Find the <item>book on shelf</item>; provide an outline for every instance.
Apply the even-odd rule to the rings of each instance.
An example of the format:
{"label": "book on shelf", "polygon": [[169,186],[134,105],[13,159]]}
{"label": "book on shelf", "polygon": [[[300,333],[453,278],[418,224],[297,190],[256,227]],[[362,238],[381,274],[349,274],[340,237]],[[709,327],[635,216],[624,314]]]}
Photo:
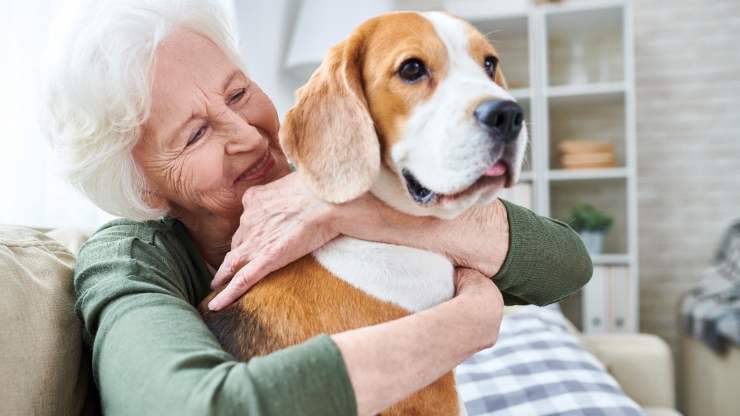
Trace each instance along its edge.
{"label": "book on shelf", "polygon": [[617,165],[613,143],[594,140],[584,140],[564,140],[557,145],[560,165],[562,169],[604,168],[614,167]]}
{"label": "book on shelf", "polygon": [[620,265],[605,265],[603,266],[595,266],[592,278],[583,289],[582,306],[582,320],[584,333],[636,332],[636,321],[632,315],[632,284],[629,272],[629,267]]}
{"label": "book on shelf", "polygon": [[531,183],[523,182],[519,182],[512,187],[502,189],[500,193],[500,197],[508,201],[526,208],[532,210],[532,187]]}

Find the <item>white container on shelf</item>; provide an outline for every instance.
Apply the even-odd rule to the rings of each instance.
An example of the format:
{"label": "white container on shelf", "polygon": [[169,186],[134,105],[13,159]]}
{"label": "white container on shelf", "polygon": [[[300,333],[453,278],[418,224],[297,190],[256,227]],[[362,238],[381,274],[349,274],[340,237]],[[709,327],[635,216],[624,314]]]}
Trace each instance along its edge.
{"label": "white container on shelf", "polygon": [[595,255],[602,254],[605,235],[605,232],[601,231],[590,231],[584,230],[579,232],[579,235],[585,246],[587,250],[590,254]]}
{"label": "white container on shelf", "polygon": [[586,53],[585,41],[581,38],[575,38],[570,41],[570,55],[568,75],[568,80],[569,84],[579,85],[588,84],[592,79],[592,74],[589,73],[588,68],[588,63]]}

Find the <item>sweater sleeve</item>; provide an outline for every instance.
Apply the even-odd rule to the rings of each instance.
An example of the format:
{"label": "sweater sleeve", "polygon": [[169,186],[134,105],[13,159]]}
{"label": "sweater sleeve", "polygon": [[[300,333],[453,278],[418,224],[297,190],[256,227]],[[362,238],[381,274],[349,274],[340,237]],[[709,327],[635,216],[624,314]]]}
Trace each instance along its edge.
{"label": "sweater sleeve", "polygon": [[137,225],[118,225],[98,231],[80,251],[75,274],[76,310],[84,322],[84,338],[92,347],[94,377],[100,392],[103,413],[110,415],[238,415],[348,415],[357,413],[354,394],[341,353],[328,335],[321,335],[301,344],[244,362],[238,362],[223,350],[202,321],[193,304],[195,292],[182,269],[183,258],[151,235],[141,233],[142,222]]}
{"label": "sweater sleeve", "polygon": [[591,258],[578,234],[568,224],[555,219],[539,216],[525,208],[501,199],[506,208],[509,224],[509,249],[504,263],[499,271],[493,278],[502,293],[506,305],[527,304],[545,305],[559,301],[583,287],[591,278],[593,271]]}

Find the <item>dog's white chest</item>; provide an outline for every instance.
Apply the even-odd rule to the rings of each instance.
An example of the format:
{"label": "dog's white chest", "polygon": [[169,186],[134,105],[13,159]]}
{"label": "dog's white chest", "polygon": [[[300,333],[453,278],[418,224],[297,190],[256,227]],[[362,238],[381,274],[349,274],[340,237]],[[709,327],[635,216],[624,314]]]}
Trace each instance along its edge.
{"label": "dog's white chest", "polygon": [[454,294],[454,269],[452,263],[444,256],[431,252],[403,246],[359,240],[347,237],[340,237],[313,253],[319,263],[337,277],[379,299],[396,304],[410,311],[420,311],[450,299]]}

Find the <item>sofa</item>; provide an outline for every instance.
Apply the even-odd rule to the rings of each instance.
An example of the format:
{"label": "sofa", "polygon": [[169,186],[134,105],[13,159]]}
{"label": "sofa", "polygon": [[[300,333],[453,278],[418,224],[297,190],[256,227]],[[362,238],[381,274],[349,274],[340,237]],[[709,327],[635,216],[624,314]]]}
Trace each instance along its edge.
{"label": "sofa", "polygon": [[[0,303],[0,312],[3,317],[3,324],[0,328],[0,372],[2,379],[0,390],[0,415],[94,415],[99,413],[99,406],[91,374],[89,353],[81,341],[81,325],[74,313],[73,282],[74,255],[92,230],[41,230],[24,227],[0,226]],[[594,336],[580,335],[571,324],[570,329],[584,347],[599,360],[631,399],[643,407],[646,415],[675,415],[674,377],[671,354],[666,344],[655,336],[643,334],[602,335]]]}
{"label": "sofa", "polygon": [[679,359],[682,375],[679,390],[681,394],[681,407],[687,416],[713,416],[740,415],[740,396],[738,392],[740,384],[740,347],[731,347],[723,354],[716,353],[700,340],[684,334],[681,339]]}

